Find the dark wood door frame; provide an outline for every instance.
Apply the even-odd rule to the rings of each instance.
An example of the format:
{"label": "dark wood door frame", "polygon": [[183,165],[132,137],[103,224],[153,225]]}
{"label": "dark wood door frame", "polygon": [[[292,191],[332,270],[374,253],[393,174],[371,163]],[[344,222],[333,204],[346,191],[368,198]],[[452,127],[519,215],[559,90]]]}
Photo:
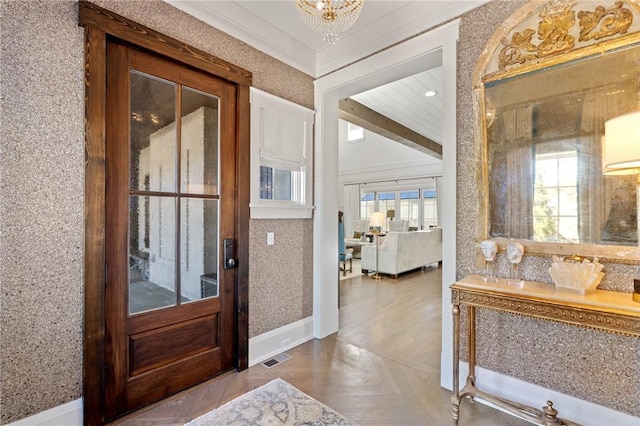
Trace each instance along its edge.
{"label": "dark wood door frame", "polygon": [[236,369],[241,370],[248,368],[248,305],[249,173],[250,144],[249,135],[249,90],[252,80],[252,73],[86,1],[80,0],[79,5],[79,25],[85,27],[85,191],[84,320],[83,343],[83,405],[85,425],[99,425],[105,422],[104,392],[105,388],[104,369],[105,309],[105,203],[106,55],[107,37],[114,37],[232,82],[237,88],[236,168],[237,172],[236,255],[238,262],[236,289],[236,340],[235,347]]}

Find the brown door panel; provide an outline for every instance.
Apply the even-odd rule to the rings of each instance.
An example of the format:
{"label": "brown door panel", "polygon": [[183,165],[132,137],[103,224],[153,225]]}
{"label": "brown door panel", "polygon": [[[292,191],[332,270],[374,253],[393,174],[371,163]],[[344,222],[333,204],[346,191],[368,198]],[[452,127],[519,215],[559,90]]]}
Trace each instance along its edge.
{"label": "brown door panel", "polygon": [[220,312],[222,308],[222,303],[220,298],[212,298],[172,307],[168,309],[161,309],[134,315],[129,318],[126,331],[128,335],[140,333],[153,328],[167,327],[172,324],[187,321]]}
{"label": "brown door panel", "polygon": [[129,377],[133,378],[141,373],[160,368],[180,360],[205,351],[209,351],[218,347],[218,315],[214,314],[209,316],[147,331],[129,336]]}
{"label": "brown door panel", "polygon": [[236,239],[236,87],[226,81],[155,55],[110,40],[107,53],[106,154],[106,259],[107,265],[105,351],[105,403],[107,418],[112,419],[234,368],[236,271],[223,269],[223,238]]}
{"label": "brown door panel", "polygon": [[151,401],[155,401],[200,383],[222,372],[230,370],[233,366],[222,366],[220,359],[220,348],[215,348],[172,364],[149,373],[137,376],[129,380],[127,384],[127,390],[124,405],[119,411],[124,412],[130,411],[147,404]]}

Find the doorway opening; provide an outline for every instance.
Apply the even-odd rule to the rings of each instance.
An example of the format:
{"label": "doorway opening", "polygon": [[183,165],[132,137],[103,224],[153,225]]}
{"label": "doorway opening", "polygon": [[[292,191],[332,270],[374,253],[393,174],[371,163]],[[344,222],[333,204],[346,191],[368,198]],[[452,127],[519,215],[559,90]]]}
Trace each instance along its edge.
{"label": "doorway opening", "polygon": [[[332,248],[337,247],[337,228],[335,224],[335,213],[338,209],[338,173],[337,169],[338,149],[338,104],[340,100],[391,81],[442,65],[443,69],[443,179],[442,209],[448,213],[443,216],[441,223],[443,230],[443,265],[442,271],[443,293],[443,312],[447,312],[450,305],[449,283],[455,282],[456,264],[455,260],[456,138],[456,45],[459,21],[454,21],[327,76],[316,81],[315,94],[317,116],[315,156],[316,160],[315,183],[316,212],[314,218],[314,323],[314,334],[317,339],[338,331],[338,278],[336,273],[338,260]],[[442,322],[441,385],[451,388],[451,318],[445,314]]]}

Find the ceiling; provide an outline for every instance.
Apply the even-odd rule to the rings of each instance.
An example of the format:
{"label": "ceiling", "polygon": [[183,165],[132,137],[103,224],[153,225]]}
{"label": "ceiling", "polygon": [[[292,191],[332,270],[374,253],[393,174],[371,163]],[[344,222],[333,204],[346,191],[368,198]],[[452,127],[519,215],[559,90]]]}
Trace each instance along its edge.
{"label": "ceiling", "polygon": [[[311,31],[300,19],[293,0],[165,0],[164,1],[290,65],[314,77],[320,77],[392,45],[456,17],[488,1],[480,0],[366,0],[359,18],[351,28],[341,34],[338,43],[331,45],[323,42],[321,34]],[[360,103],[438,143],[442,142],[441,114],[442,106],[442,68],[436,68],[351,97]],[[423,96],[427,90],[437,91],[436,96],[430,97]]]}

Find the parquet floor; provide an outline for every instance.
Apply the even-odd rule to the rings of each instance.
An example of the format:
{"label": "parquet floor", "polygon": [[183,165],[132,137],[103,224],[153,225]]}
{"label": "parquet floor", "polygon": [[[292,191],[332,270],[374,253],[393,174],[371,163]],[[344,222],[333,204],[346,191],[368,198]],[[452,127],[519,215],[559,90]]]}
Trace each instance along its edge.
{"label": "parquet floor", "polygon": [[[304,392],[362,425],[414,425],[435,426],[452,424],[449,399],[451,393],[439,386],[440,374],[439,370],[441,338],[441,269],[433,266],[428,268],[402,276],[395,280],[388,278],[378,281],[362,276],[340,281],[340,332],[321,340],[313,340],[286,352],[293,358],[270,369],[258,364],[240,373],[234,372],[201,385],[127,417],[113,424],[130,426],[153,425],[181,425],[232,399],[277,377],[282,378]],[[528,425],[528,423],[478,403],[474,404],[464,401],[461,408],[460,426]]]}

